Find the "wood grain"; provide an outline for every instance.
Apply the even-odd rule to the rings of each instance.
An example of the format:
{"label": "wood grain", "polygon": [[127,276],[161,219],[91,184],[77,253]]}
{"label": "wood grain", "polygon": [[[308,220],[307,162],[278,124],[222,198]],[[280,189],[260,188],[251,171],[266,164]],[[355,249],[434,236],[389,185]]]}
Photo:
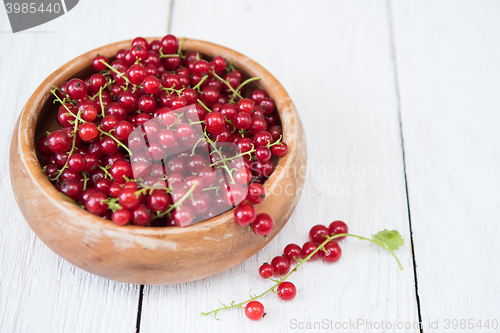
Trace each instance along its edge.
{"label": "wood grain", "polygon": [[[4,129],[0,133],[0,226],[2,230],[0,237],[0,332],[135,332],[139,286],[113,282],[84,272],[65,262],[46,247],[29,228],[16,205],[10,184],[8,166],[8,147],[15,122],[28,98],[43,79],[62,64],[80,54],[98,46],[137,35],[152,35],[165,33],[170,2],[142,1],[139,7],[135,1],[120,1],[120,15],[112,15],[116,5],[111,2],[87,0],[79,3],[73,10],[53,21],[25,32],[14,34],[9,33],[10,29],[5,11],[0,9],[0,41],[2,48],[0,55],[0,98],[2,105],[0,112]],[[146,14],[153,19],[145,20],[139,25],[127,24],[138,16],[144,18]],[[152,12],[148,9],[153,4],[159,11]]]}
{"label": "wood grain", "polygon": [[[393,8],[396,54],[401,96],[401,105],[409,194],[422,317],[427,321],[464,320],[469,326],[469,319],[476,323],[499,318],[500,275],[500,260],[498,253],[500,246],[498,217],[500,213],[499,141],[500,107],[498,95],[500,88],[500,47],[498,43],[500,3],[493,1],[436,1],[405,2],[393,1]],[[476,327],[464,331],[480,331]]]}
{"label": "wood grain", "polygon": [[[409,235],[400,132],[386,2],[370,2],[316,1],[312,4],[296,1],[255,1],[251,3],[228,1],[211,2],[177,1],[173,8],[172,34],[207,40],[231,47],[259,62],[279,79],[291,96],[303,121],[308,139],[309,171],[304,194],[290,222],[272,242],[256,255],[237,267],[208,279],[166,287],[145,287],[140,331],[161,332],[167,329],[177,332],[195,332],[202,327],[204,332],[284,332],[292,330],[292,319],[298,322],[330,320],[338,323],[358,320],[414,322],[418,321]],[[329,265],[319,262],[309,264],[290,278],[299,290],[295,300],[285,303],[272,294],[262,300],[268,314],[261,322],[250,322],[240,309],[219,313],[220,321],[200,316],[200,312],[219,308],[218,298],[223,302],[241,301],[247,298],[249,288],[254,295],[270,288],[270,283],[261,279],[257,272],[259,265],[280,254],[286,244],[296,242],[301,245],[307,240],[310,227],[319,223],[326,224],[335,219],[345,219],[353,233],[369,235],[385,228],[399,230],[405,238],[405,247],[397,253],[404,265],[404,271],[399,271],[393,259],[382,250],[352,239],[342,242],[343,258],[337,264]],[[202,15],[193,20],[193,8]]]}

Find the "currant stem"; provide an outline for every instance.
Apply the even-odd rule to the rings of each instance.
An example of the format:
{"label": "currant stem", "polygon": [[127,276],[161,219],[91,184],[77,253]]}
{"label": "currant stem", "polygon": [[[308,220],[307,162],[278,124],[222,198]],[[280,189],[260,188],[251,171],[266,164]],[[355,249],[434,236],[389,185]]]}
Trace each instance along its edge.
{"label": "currant stem", "polygon": [[169,207],[166,211],[159,214],[159,217],[163,217],[165,215],[169,213],[176,208],[182,205],[182,204],[194,191],[197,185],[197,183],[194,183],[184,196],[175,203]]}
{"label": "currant stem", "polygon": [[[244,86],[249,83],[253,81],[256,81],[262,79],[259,77],[253,77],[248,79],[239,85],[236,90],[236,93],[239,93]],[[233,93],[233,94],[229,102],[229,103],[233,103],[234,101],[235,93]]]}
{"label": "currant stem", "polygon": [[[129,83],[130,85],[131,83],[127,77],[117,70],[103,60],[100,60],[104,65],[117,74],[124,79],[127,83],[127,88]],[[133,85],[134,87],[136,86],[134,85]]]}
{"label": "currant stem", "polygon": [[106,168],[99,165],[99,168],[105,172],[106,176],[109,176],[110,179],[114,181],[114,179],[111,174],[110,174]]}
{"label": "currant stem", "polygon": [[197,83],[199,84],[197,84],[191,89],[196,90],[201,93],[200,88],[201,84],[208,78],[208,75],[206,75],[200,80],[201,81]]}
{"label": "currant stem", "polygon": [[56,98],[66,109],[69,113],[71,115],[75,117],[76,118],[73,133],[72,147],[69,153],[68,154],[68,158],[63,166],[54,179],[49,179],[53,181],[58,181],[60,177],[63,172],[68,166],[69,159],[72,155],[74,151],[76,148],[76,138],[78,130],[78,119],[82,119],[80,118],[81,112],[81,110],[78,111],[77,115],[74,115],[69,109],[62,101],[59,97],[56,92],[56,89],[51,90],[51,92]]}
{"label": "currant stem", "polygon": [[213,75],[227,86],[233,93],[233,95],[235,94],[237,96],[241,99],[243,98],[230,84],[230,83],[222,78],[214,72],[212,72]]}
{"label": "currant stem", "polygon": [[202,103],[200,99],[197,99],[198,103],[204,108],[208,111],[207,112],[211,113],[213,111],[211,110],[203,103],[203,101]]}
{"label": "currant stem", "polygon": [[375,240],[351,234],[345,233],[330,236],[327,236],[324,242],[320,245],[305,258],[299,261],[298,265],[293,269],[286,275],[279,280],[270,288],[264,292],[256,296],[250,296],[250,299],[244,301],[236,304],[231,303],[231,306],[227,306],[223,305],[224,307],[213,310],[209,312],[202,312],[201,315],[207,315],[214,314],[214,317],[218,320],[216,316],[219,311],[239,307],[241,307],[249,302],[262,297],[269,293],[274,291],[281,283],[287,280],[289,276],[295,272],[300,266],[309,260],[319,251],[324,250],[324,246],[329,242],[337,238],[343,237],[347,236],[369,241],[375,244],[380,246],[388,251],[396,260],[401,270],[404,270],[399,260],[391,250],[384,244]]}
{"label": "currant stem", "polygon": [[102,100],[102,93],[103,87],[100,87],[98,94],[101,108],[102,112],[102,116],[104,119],[105,115],[105,110]]}

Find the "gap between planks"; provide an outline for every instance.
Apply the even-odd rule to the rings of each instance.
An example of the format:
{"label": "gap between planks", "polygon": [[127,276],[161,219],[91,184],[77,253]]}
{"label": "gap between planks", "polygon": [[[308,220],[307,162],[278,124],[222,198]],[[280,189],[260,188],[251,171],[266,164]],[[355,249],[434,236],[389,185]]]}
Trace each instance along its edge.
{"label": "gap between planks", "polygon": [[387,8],[388,27],[389,33],[390,49],[393,67],[395,90],[400,130],[402,155],[404,178],[406,197],[408,217],[409,229],[411,246],[413,267],[415,286],[415,291],[418,315],[419,327],[420,332],[423,333],[422,321],[420,305],[420,299],[418,291],[417,266],[416,263],[414,246],[410,204],[409,197],[407,178],[405,155],[404,140],[402,122],[401,105],[398,73],[397,66],[397,61],[395,44],[394,29],[392,10],[392,0],[386,0]]}

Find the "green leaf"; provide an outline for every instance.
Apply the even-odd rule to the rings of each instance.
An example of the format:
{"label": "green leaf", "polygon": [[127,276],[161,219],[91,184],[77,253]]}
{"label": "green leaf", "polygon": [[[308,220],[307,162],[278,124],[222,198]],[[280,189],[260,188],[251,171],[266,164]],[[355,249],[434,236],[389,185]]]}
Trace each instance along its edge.
{"label": "green leaf", "polygon": [[386,229],[382,230],[376,234],[372,235],[373,240],[374,240],[383,244],[387,246],[388,249],[393,250],[398,250],[400,246],[401,246],[405,243],[403,239],[397,230],[394,230],[390,231]]}

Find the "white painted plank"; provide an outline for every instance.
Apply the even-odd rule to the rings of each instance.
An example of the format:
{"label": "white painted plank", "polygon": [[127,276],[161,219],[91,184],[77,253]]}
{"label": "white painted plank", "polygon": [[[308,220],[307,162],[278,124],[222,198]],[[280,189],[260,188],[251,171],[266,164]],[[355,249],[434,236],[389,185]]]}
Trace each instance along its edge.
{"label": "white painted plank", "polygon": [[8,147],[14,124],[26,100],[44,78],[60,66],[82,53],[111,42],[133,38],[139,35],[151,36],[164,34],[167,28],[169,1],[141,1],[140,6],[135,0],[120,1],[118,10],[116,2],[86,0],[80,2],[74,9],[56,20],[24,32],[12,34],[5,11],[0,9],[0,44],[2,48],[0,52],[0,99],[2,103],[0,114],[4,128],[0,133],[0,265],[0,332],[135,332],[139,292],[139,286],[117,283],[86,273],[63,261],[38,240],[25,222],[16,205],[11,189],[8,168]]}
{"label": "white painted plank", "polygon": [[500,5],[499,1],[430,1],[408,2],[393,1],[393,9],[397,66],[399,76],[403,130],[411,214],[422,316],[425,322],[438,320],[441,326],[446,319],[472,320],[499,320],[500,272],[500,246],[498,217],[500,213],[500,176],[499,132],[500,116],[499,92],[500,88],[500,46],[498,42]]}
{"label": "white painted plank", "polygon": [[[418,321],[409,235],[401,144],[393,66],[391,57],[387,7],[385,1],[367,2],[315,1],[313,5],[303,1],[265,1],[239,2],[177,1],[173,8],[172,34],[211,41],[233,48],[261,63],[279,79],[292,97],[303,120],[308,142],[310,170],[305,192],[291,220],[280,235],[258,254],[236,267],[219,275],[199,281],[166,287],[145,287],[141,326],[143,332],[194,332],[203,327],[204,332],[254,331],[263,332],[284,332],[292,329],[291,320],[316,322],[324,319],[339,322],[366,320],[373,322],[413,322]],[[352,233],[370,235],[384,228],[400,230],[407,244],[398,252],[405,269],[402,273],[388,254],[367,244],[354,240],[344,241],[342,260],[331,266],[318,262],[309,265],[290,279],[298,288],[297,298],[285,304],[272,294],[262,300],[268,314],[261,322],[251,322],[238,310],[218,314],[222,321],[200,316],[200,312],[218,308],[217,299],[227,302],[245,300],[251,287],[255,293],[269,288],[269,282],[262,280],[257,273],[260,264],[280,254],[285,245],[291,242],[305,243],[310,226],[319,223],[328,223],[336,218],[348,221]],[[357,175],[358,171],[371,169],[372,175]],[[356,185],[361,194],[346,193]],[[341,174],[354,169],[355,173]]]}

